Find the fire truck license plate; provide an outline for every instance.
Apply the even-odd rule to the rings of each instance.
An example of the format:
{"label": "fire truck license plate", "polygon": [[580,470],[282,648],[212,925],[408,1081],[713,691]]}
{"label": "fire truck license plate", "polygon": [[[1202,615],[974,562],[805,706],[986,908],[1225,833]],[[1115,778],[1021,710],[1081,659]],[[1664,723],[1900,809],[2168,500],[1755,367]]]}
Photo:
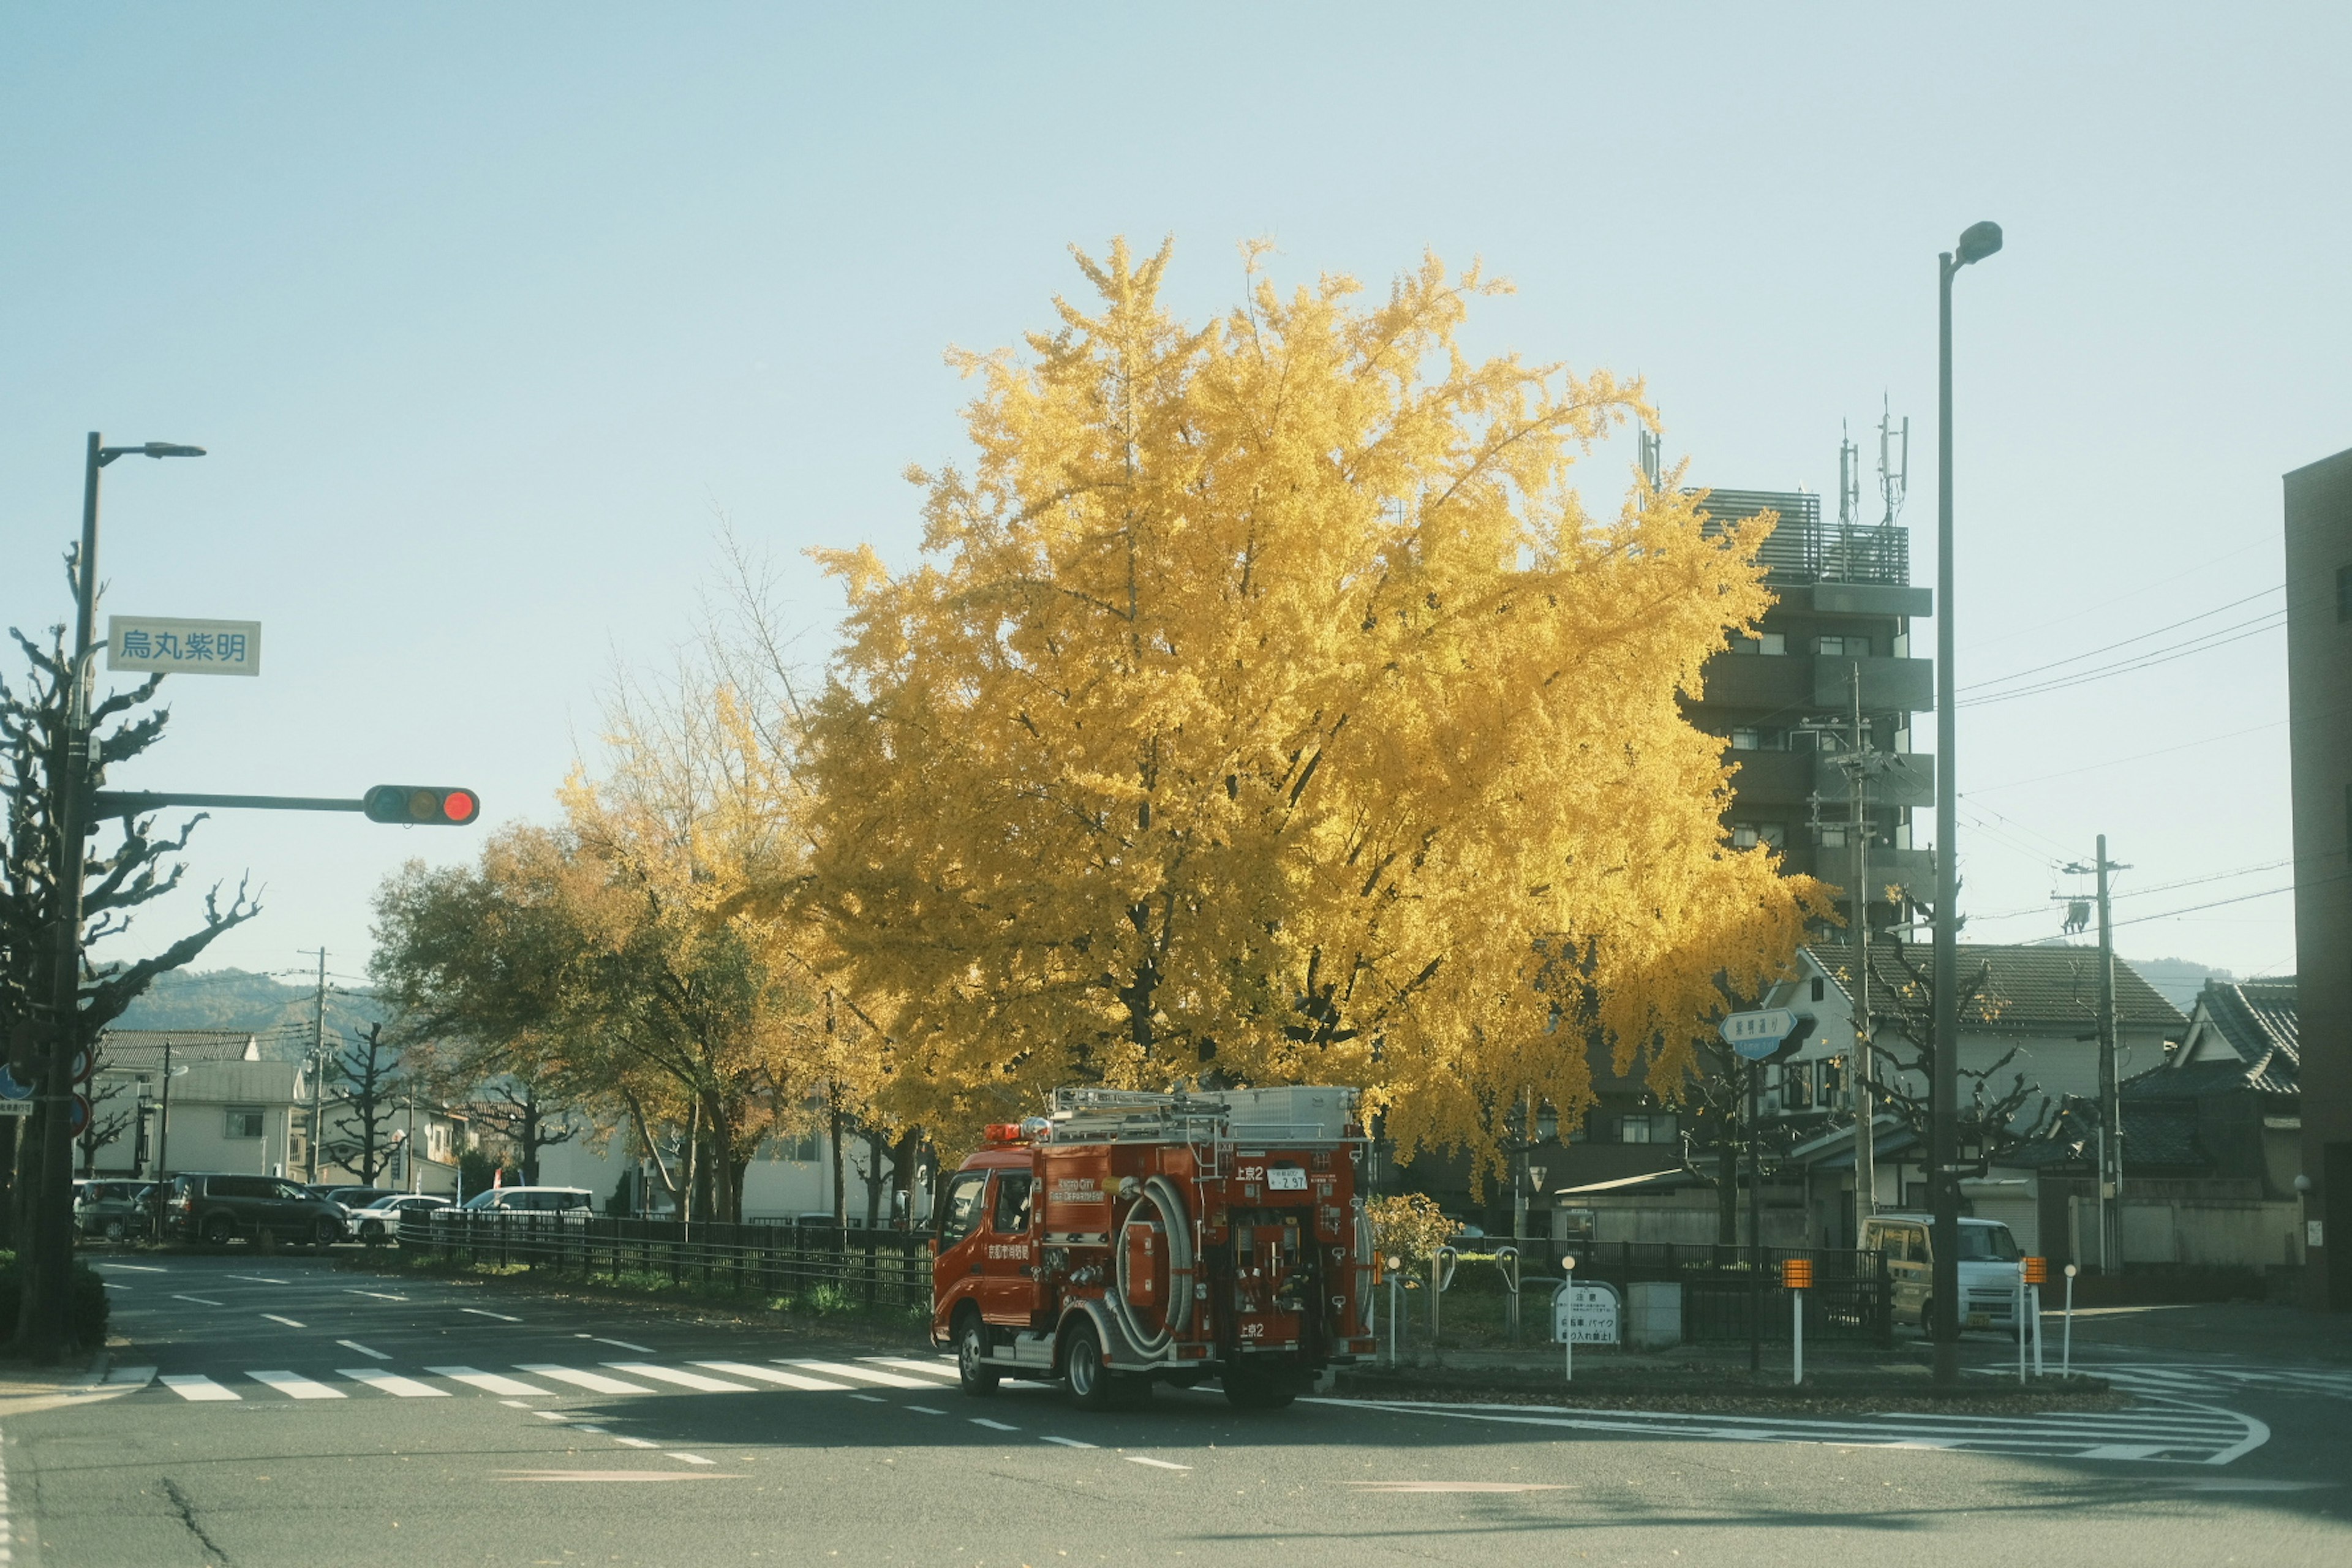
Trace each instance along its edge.
{"label": "fire truck license plate", "polygon": [[1305,1191],[1307,1185],[1307,1173],[1303,1169],[1293,1167],[1271,1167],[1267,1173],[1267,1186],[1269,1191]]}

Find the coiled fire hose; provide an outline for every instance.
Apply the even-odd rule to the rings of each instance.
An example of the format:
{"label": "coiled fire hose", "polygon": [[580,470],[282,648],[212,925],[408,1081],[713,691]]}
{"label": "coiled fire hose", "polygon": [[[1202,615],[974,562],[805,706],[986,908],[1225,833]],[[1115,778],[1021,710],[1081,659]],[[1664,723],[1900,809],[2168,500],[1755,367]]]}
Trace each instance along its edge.
{"label": "coiled fire hose", "polygon": [[[1120,1325],[1139,1352],[1149,1356],[1161,1355],[1188,1324],[1195,1298],[1194,1260],[1191,1226],[1181,1191],[1164,1176],[1155,1175],[1144,1181],[1140,1194],[1119,1226],[1114,1249],[1118,1289],[1108,1300]],[[1156,1212],[1168,1241],[1169,1297],[1160,1330],[1148,1333],[1129,1303],[1129,1252],[1126,1243],[1129,1227],[1150,1222],[1143,1216],[1147,1204]]]}

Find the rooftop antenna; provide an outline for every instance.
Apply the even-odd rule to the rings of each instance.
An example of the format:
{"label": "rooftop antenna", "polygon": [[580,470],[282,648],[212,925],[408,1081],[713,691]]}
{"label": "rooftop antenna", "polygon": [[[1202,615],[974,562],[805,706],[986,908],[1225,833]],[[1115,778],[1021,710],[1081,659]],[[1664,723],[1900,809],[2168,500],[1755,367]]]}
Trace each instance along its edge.
{"label": "rooftop antenna", "polygon": [[1648,488],[1654,492],[1661,483],[1662,468],[1662,443],[1660,436],[1646,424],[1637,430],[1638,463]]}
{"label": "rooftop antenna", "polygon": [[1895,524],[1907,495],[1909,420],[1907,415],[1898,428],[1892,422],[1888,401],[1883,393],[1883,408],[1880,432],[1879,481],[1885,506],[1882,527],[1892,528]]}
{"label": "rooftop antenna", "polygon": [[1850,438],[1850,432],[1845,422],[1842,420],[1840,456],[1839,520],[1842,534],[1849,536],[1855,523],[1859,507],[1858,447]]}

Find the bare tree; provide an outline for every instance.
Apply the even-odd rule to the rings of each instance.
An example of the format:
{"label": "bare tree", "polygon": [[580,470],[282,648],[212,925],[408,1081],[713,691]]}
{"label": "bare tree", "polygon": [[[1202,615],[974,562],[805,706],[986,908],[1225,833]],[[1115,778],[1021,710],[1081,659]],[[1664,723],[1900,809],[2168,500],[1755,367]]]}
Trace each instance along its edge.
{"label": "bare tree", "polygon": [[533,1078],[508,1075],[478,1086],[466,1103],[466,1112],[476,1123],[499,1134],[517,1151],[524,1185],[538,1185],[541,1151],[573,1141],[585,1130],[575,1118],[575,1109],[568,1102],[549,1097]]}
{"label": "bare tree", "polygon": [[76,1142],[79,1150],[82,1173],[85,1177],[95,1175],[95,1161],[99,1151],[113,1143],[135,1125],[137,1108],[108,1110],[107,1106],[125,1093],[129,1086],[120,1079],[101,1083],[94,1075],[89,1094],[90,1114]]}
{"label": "bare tree", "polygon": [[[1914,944],[1890,943],[1870,947],[1874,1058],[1878,1065],[1876,1092],[1883,1108],[1895,1116],[1925,1146],[1928,1137],[1930,1103],[1925,1085],[1932,1081],[1935,1066],[1935,997],[1931,970],[1913,955],[1924,952]],[[1976,1149],[1987,1162],[2048,1133],[2059,1107],[2021,1072],[2011,1070],[2018,1052],[2014,1046],[1989,1064],[1973,1068],[1964,1061],[1954,1064],[1960,1092],[1954,1110],[1957,1149]],[[1981,961],[1974,970],[1959,976],[1958,1005],[1961,1017],[1997,1022],[1999,1005],[1990,997],[1990,963]],[[1898,1038],[1908,1050],[1907,1058],[1883,1043]]]}
{"label": "bare tree", "polygon": [[393,1131],[393,1123],[406,1103],[407,1086],[396,1049],[385,1042],[381,1023],[372,1023],[348,1040],[331,1064],[339,1086],[331,1124],[334,1135],[321,1140],[321,1163],[333,1163],[358,1173],[362,1184],[373,1187],[392,1165],[400,1140]]}

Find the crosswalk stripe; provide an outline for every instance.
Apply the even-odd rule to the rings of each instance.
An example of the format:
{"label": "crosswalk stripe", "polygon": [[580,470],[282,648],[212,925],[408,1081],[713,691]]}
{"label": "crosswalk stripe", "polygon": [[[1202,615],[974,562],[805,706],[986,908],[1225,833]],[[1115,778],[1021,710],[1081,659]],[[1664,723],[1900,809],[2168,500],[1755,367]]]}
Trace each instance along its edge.
{"label": "crosswalk stripe", "polygon": [[512,1396],[550,1397],[551,1391],[497,1373],[483,1372],[470,1366],[452,1365],[448,1366],[429,1366],[425,1370],[435,1375],[446,1377],[495,1394]]}
{"label": "crosswalk stripe", "polygon": [[238,1401],[243,1397],[235,1392],[214,1382],[211,1378],[199,1374],[165,1374],[159,1380],[184,1400],[194,1402]]}
{"label": "crosswalk stripe", "polygon": [[644,1362],[607,1362],[603,1364],[613,1369],[653,1380],[668,1383],[700,1392],[751,1392],[754,1389],[749,1384],[709,1376],[699,1373],[665,1367]]}
{"label": "crosswalk stripe", "polygon": [[876,1367],[820,1360],[778,1358],[778,1364],[802,1368],[884,1386],[930,1390],[939,1387],[933,1380],[914,1378]]}
{"label": "crosswalk stripe", "polygon": [[297,1400],[342,1399],[348,1397],[344,1392],[288,1370],[247,1370],[247,1376]]}
{"label": "crosswalk stripe", "polygon": [[110,1369],[104,1381],[109,1385],[134,1385],[142,1386],[153,1379],[157,1370],[153,1365],[116,1367]]}
{"label": "crosswalk stripe", "polygon": [[449,1397],[447,1391],[412,1378],[372,1369],[338,1368],[338,1374],[399,1397]]}
{"label": "crosswalk stripe", "polygon": [[937,1360],[925,1361],[912,1358],[887,1356],[872,1356],[859,1359],[864,1362],[882,1366],[892,1367],[949,1382],[956,1381],[960,1374],[954,1363]]}
{"label": "crosswalk stripe", "polygon": [[652,1394],[654,1390],[596,1372],[587,1371],[549,1363],[516,1363],[517,1370],[566,1383],[598,1393],[617,1394]]}
{"label": "crosswalk stripe", "polygon": [[849,1384],[740,1362],[718,1361],[699,1361],[690,1364],[707,1369],[804,1391],[844,1391]]}

